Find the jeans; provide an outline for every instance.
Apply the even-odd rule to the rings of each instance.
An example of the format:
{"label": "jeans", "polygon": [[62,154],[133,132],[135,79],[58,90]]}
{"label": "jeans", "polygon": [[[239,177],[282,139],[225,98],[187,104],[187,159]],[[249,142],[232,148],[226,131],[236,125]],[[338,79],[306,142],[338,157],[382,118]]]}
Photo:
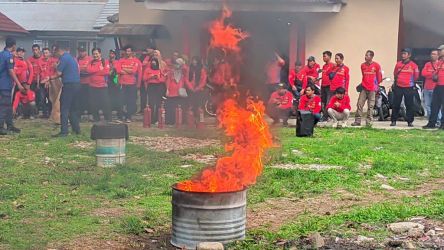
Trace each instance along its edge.
{"label": "jeans", "polygon": [[61,134],[68,134],[68,120],[71,125],[73,131],[78,134],[80,131],[79,118],[80,120],[79,107],[79,95],[81,87],[79,83],[64,83],[61,94],[60,99],[61,115],[60,113],[61,125]]}
{"label": "jeans", "polygon": [[394,98],[393,103],[393,112],[391,118],[391,122],[396,122],[399,116],[399,113],[403,96],[406,108],[406,118],[408,123],[412,123],[414,120],[414,98],[415,90],[412,88],[405,88],[397,87],[393,89]]}
{"label": "jeans", "polygon": [[342,121],[347,122],[348,119],[350,115],[350,110],[348,109],[344,109],[343,112],[339,112],[331,108],[329,108],[328,111],[328,113],[333,120],[335,122]]}
{"label": "jeans", "polygon": [[13,125],[13,118],[12,97],[12,90],[0,90],[0,129],[4,129],[4,125],[6,122],[7,127],[12,127]]}
{"label": "jeans", "polygon": [[[438,115],[440,111],[444,110],[444,85],[438,85],[433,92],[432,102],[431,109],[431,114],[429,118],[429,124],[433,125],[436,124],[436,123],[438,119]],[[441,127],[444,123],[444,116],[442,116],[441,119]]]}
{"label": "jeans", "polygon": [[[122,91],[121,89],[122,98],[123,102],[122,103],[121,109],[119,113],[119,118],[121,119],[125,118],[131,120],[132,116],[136,113],[137,103],[136,104],[137,98],[137,86],[136,84],[133,84],[129,85],[122,85]],[[127,110],[124,110],[123,106],[125,106]]]}
{"label": "jeans", "polygon": [[[426,110],[426,115],[429,119],[431,115],[431,110],[433,95],[434,90],[425,90],[423,91],[424,99],[424,103]],[[438,115],[438,120],[441,120],[442,114],[442,110],[441,110]]]}
{"label": "jeans", "polygon": [[106,121],[111,121],[111,108],[109,96],[108,87],[104,87],[100,88],[90,87],[89,91],[90,97],[90,106],[94,121],[100,121],[100,116],[99,111],[102,110],[104,117]]}

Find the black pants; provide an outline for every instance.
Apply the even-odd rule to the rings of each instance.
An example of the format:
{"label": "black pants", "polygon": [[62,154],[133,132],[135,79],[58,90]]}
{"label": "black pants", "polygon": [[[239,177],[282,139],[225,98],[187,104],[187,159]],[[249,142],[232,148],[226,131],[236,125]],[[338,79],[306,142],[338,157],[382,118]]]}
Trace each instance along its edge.
{"label": "black pants", "polygon": [[60,100],[60,108],[61,112],[60,116],[61,122],[61,134],[68,134],[68,120],[71,125],[72,129],[75,133],[80,133],[80,127],[79,122],[80,118],[79,109],[79,95],[81,92],[81,88],[80,83],[64,83],[62,89]]}
{"label": "black pants", "polygon": [[[182,97],[168,97],[167,100],[165,110],[166,108],[166,118],[165,118],[167,126],[168,125],[174,125],[176,121],[175,118],[176,109],[180,104],[183,110],[185,110],[184,104],[185,106],[186,99]],[[185,112],[182,113],[185,114]]]}
{"label": "black pants", "polygon": [[[433,125],[437,123],[437,119],[438,117],[439,111],[443,112],[444,110],[444,85],[437,85],[434,90],[433,92],[431,108],[431,114],[429,118],[429,124]],[[441,127],[444,123],[444,114],[441,118]]]}
{"label": "black pants", "polygon": [[147,98],[148,92],[148,86],[143,83],[142,84],[140,88],[140,111],[143,112],[143,111],[147,105],[147,102],[149,98]]}
{"label": "black pants", "polygon": [[45,88],[45,86],[43,85],[41,85],[36,92],[38,97],[40,97],[35,101],[38,101],[37,104],[39,110],[41,110],[44,116],[49,116],[50,112],[51,105],[49,99],[49,89]]}
{"label": "black pants", "polygon": [[4,129],[4,124],[6,124],[8,128],[13,126],[13,113],[12,102],[12,98],[11,93],[12,95],[12,90],[0,90],[0,129]]}
{"label": "black pants", "polygon": [[411,124],[414,120],[414,111],[415,113],[414,104],[414,98],[415,90],[411,87],[406,88],[396,87],[393,91],[394,98],[393,101],[393,110],[392,114],[391,119],[392,122],[396,122],[399,116],[399,113],[402,100],[404,97],[404,101],[406,108],[406,121]]}
{"label": "black pants", "polygon": [[111,81],[108,82],[108,87],[109,97],[110,101],[111,111],[120,111],[122,104],[121,84],[115,84]]}
{"label": "black pants", "polygon": [[323,117],[327,118],[329,117],[326,106],[328,105],[333,94],[332,93],[330,90],[330,86],[323,86],[325,87],[321,87],[321,95],[322,107]]}
{"label": "black pants", "polygon": [[107,87],[98,88],[92,87],[90,87],[89,91],[90,99],[90,103],[91,111],[95,122],[96,121],[100,121],[100,116],[99,111],[102,110],[104,117],[106,121],[111,121],[111,109],[109,96],[108,89]]}
{"label": "black pants", "polygon": [[131,121],[132,116],[136,113],[137,99],[137,86],[136,84],[132,84],[130,85],[122,85],[121,95],[122,97],[122,103],[119,114],[119,118],[122,119],[130,119]]}
{"label": "black pants", "polygon": [[81,115],[85,114],[85,110],[88,114],[92,114],[91,113],[89,98],[89,90],[90,88],[88,84],[81,84],[80,88],[80,92],[78,96],[79,102],[78,106],[80,114]]}
{"label": "black pants", "polygon": [[160,83],[162,84],[149,84],[147,87],[148,100],[148,104],[150,107],[152,111],[151,116],[151,120],[152,124],[156,123],[158,120],[158,111],[161,106],[163,99],[162,97],[165,95],[166,91],[166,87],[164,83]]}

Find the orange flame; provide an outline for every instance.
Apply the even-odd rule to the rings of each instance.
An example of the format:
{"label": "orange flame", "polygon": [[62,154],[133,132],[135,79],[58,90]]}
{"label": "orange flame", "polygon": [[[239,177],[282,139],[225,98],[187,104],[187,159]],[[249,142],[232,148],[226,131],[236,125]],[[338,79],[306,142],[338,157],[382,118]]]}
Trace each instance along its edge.
{"label": "orange flame", "polygon": [[232,11],[224,5],[220,18],[213,21],[210,25],[209,31],[211,36],[210,47],[213,48],[218,48],[227,49],[231,50],[235,52],[240,52],[239,42],[249,37],[249,33],[243,32],[239,29],[229,24],[225,24],[225,20],[232,16]]}
{"label": "orange flame", "polygon": [[[266,149],[272,147],[272,137],[267,123],[264,119],[265,107],[262,102],[256,102],[249,98],[247,100],[246,107],[241,107],[238,102],[238,98],[235,96],[225,100],[218,110],[218,118],[220,125],[224,130],[226,135],[232,138],[232,142],[225,145],[225,152],[231,152],[231,156],[222,157],[217,160],[216,166],[204,169],[196,178],[178,183],[175,187],[181,190],[192,192],[229,192],[242,190],[248,186],[256,183],[257,177],[262,173],[263,167],[262,158]],[[239,42],[249,35],[230,25],[225,23],[226,18],[231,16],[231,12],[228,8],[224,7],[220,18],[214,21],[210,27],[210,32],[212,36],[210,47],[215,48],[220,48],[238,55],[240,51]]]}

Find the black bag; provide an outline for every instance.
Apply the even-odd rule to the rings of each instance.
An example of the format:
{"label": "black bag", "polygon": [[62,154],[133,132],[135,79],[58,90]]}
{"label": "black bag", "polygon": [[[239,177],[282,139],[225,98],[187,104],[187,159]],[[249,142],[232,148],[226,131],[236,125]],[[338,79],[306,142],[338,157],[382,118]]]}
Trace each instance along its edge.
{"label": "black bag", "polygon": [[309,111],[298,111],[296,126],[296,136],[299,137],[305,137],[312,136],[314,131],[314,124],[315,122],[313,114]]}
{"label": "black bag", "polygon": [[358,85],[357,84],[356,91],[359,93],[363,91],[362,83]]}
{"label": "black bag", "polygon": [[341,70],[344,65],[342,65],[342,66],[338,68],[335,72],[330,72],[328,76],[329,78],[329,80],[333,80],[334,76],[335,77],[339,70]]}
{"label": "black bag", "polygon": [[433,82],[438,82],[439,80],[439,78],[438,74],[433,74],[432,78]]}

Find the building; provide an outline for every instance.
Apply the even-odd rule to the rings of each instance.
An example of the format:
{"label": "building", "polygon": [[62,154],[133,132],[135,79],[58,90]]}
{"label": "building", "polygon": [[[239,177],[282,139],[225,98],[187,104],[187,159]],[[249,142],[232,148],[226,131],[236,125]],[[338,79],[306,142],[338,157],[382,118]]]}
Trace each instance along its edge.
{"label": "building", "polygon": [[48,47],[54,44],[62,44],[70,47],[72,52],[76,54],[76,48],[82,46],[88,49],[90,54],[93,47],[100,47],[105,50],[114,48],[114,41],[110,38],[98,37],[97,34],[101,28],[100,24],[101,16],[108,2],[101,1],[90,2],[52,1],[42,2],[0,2],[0,11],[6,14],[9,18],[29,31],[29,35],[25,37],[17,37],[17,44],[25,48],[30,49],[33,44],[38,44],[42,47]]}
{"label": "building", "polygon": [[[423,54],[431,48],[443,43],[444,33],[442,29],[444,4],[438,0],[293,0],[232,0],[226,2],[234,12],[232,21],[252,35],[247,48],[254,51],[248,54],[263,62],[269,52],[275,50],[288,57],[290,68],[298,60],[304,62],[308,56],[313,55],[321,65],[322,51],[329,50],[335,53],[340,52],[345,55],[345,63],[351,69],[350,93],[354,103],[358,95],[352,90],[361,80],[360,64],[364,61],[365,50],[372,49],[376,54],[375,59],[381,64],[385,76],[393,77],[393,69],[398,57],[398,53],[403,46],[412,46]],[[120,2],[119,23],[114,25],[145,29],[146,38],[126,36],[123,42],[135,44],[140,47],[147,46],[151,38],[156,39],[156,44],[167,56],[176,50],[181,51],[188,55],[205,55],[208,39],[206,24],[219,15],[223,0],[184,0],[180,1],[130,0]],[[157,35],[162,30],[166,30],[170,35],[170,39],[163,39]],[[115,29],[115,34],[120,33]],[[418,37],[418,32],[423,37]],[[431,12],[434,17],[430,17]]]}
{"label": "building", "polygon": [[4,50],[3,49],[5,45],[5,40],[7,36],[15,36],[13,37],[21,36],[25,36],[29,34],[29,32],[27,31],[22,27],[16,23],[0,12],[0,49]]}

